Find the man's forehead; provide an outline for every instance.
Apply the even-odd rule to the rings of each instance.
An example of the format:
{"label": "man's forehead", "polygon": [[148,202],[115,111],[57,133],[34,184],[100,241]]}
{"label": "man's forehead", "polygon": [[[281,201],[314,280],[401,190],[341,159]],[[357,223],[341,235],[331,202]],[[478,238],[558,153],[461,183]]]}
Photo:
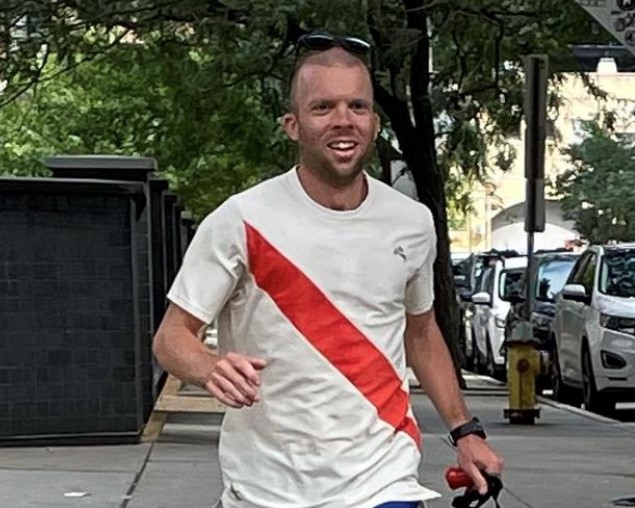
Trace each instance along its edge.
{"label": "man's forehead", "polygon": [[[308,95],[320,94],[318,90],[334,85],[338,87],[342,86],[344,81],[355,83],[357,88],[365,95],[369,95],[372,102],[372,83],[369,69],[362,60],[340,48],[335,47],[325,51],[313,52],[303,55],[297,65],[291,82],[290,95],[292,108],[294,109],[299,93],[306,99]],[[345,80],[342,75],[334,77],[334,73],[342,72],[347,70],[351,72],[349,76],[356,74],[361,79]]]}
{"label": "man's forehead", "polygon": [[309,75],[317,73],[322,73],[346,71],[357,72],[361,74],[368,74],[362,64],[351,64],[337,61],[332,63],[316,62],[307,62],[299,69],[298,76],[303,78]]}
{"label": "man's forehead", "polygon": [[308,68],[306,74],[303,73],[299,75],[296,89],[297,99],[301,102],[308,104],[326,99],[333,100],[361,100],[373,103],[373,96],[372,85],[369,79],[360,71],[355,69],[347,68],[344,70],[356,74],[355,79],[348,79],[341,74],[335,75],[330,73],[338,70],[333,68],[328,69],[316,67],[312,70]]}
{"label": "man's forehead", "polygon": [[306,54],[303,58],[303,62],[322,63],[328,65],[336,62],[340,62],[348,64],[356,64],[365,65],[359,58],[339,47],[334,47],[327,50],[321,51],[313,51]]}
{"label": "man's forehead", "polygon": [[[349,74],[349,76],[357,75],[360,78],[359,83],[362,87],[367,85],[372,89],[370,75],[366,67],[360,62],[353,62],[333,61],[329,62],[323,61],[306,61],[298,71],[296,78],[298,83],[306,86],[324,84],[330,84],[318,81],[320,75],[327,78],[329,74]],[[342,83],[332,83],[336,85]]]}

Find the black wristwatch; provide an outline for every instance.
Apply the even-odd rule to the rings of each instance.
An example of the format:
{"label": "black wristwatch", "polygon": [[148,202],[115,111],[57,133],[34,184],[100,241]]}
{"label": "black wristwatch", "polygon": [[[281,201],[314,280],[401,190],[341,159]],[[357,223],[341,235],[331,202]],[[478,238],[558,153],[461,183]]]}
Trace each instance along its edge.
{"label": "black wristwatch", "polygon": [[450,442],[455,447],[459,439],[468,435],[473,434],[477,435],[484,439],[487,437],[484,428],[478,418],[474,417],[469,421],[463,424],[458,426],[451,431],[448,437]]}

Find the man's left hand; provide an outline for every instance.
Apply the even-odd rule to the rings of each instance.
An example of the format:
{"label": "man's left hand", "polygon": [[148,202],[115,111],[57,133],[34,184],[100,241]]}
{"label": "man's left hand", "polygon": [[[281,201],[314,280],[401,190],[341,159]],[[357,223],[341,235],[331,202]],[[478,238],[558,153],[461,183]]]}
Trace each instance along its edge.
{"label": "man's left hand", "polygon": [[473,481],[476,489],[483,495],[487,493],[488,485],[486,480],[482,473],[483,471],[490,475],[501,476],[505,463],[503,458],[495,452],[491,446],[482,438],[476,435],[467,435],[458,440],[456,444],[458,459],[458,465]]}

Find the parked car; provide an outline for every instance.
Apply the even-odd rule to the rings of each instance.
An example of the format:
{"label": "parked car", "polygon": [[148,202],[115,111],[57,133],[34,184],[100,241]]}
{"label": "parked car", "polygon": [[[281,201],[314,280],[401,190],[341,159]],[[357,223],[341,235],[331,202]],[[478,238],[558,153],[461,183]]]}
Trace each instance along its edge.
{"label": "parked car", "polygon": [[614,412],[616,402],[635,400],[635,243],[627,244],[589,247],[576,263],[557,301],[552,329],[555,346],[553,358],[554,372],[554,395],[559,400],[567,402],[578,402],[581,388],[582,400],[587,410],[607,415]]}
{"label": "parked car", "polygon": [[[554,344],[550,339],[551,335],[551,328],[556,308],[555,300],[556,296],[562,289],[575,263],[580,257],[579,253],[563,250],[539,251],[535,254],[531,270],[525,273],[518,288],[518,292],[510,295],[511,306],[505,321],[505,343],[512,338],[514,330],[524,323],[530,322],[532,326],[533,343],[538,350],[543,351],[551,357]],[[536,384],[538,392],[551,387],[551,375],[539,376]],[[527,297],[530,297],[531,316],[527,316]],[[502,353],[506,353],[504,347]]]}
{"label": "parked car", "polygon": [[463,367],[472,370],[476,370],[476,357],[472,346],[473,342],[471,330],[471,320],[474,313],[474,305],[471,297],[479,286],[485,267],[499,259],[519,256],[518,252],[511,250],[500,251],[496,250],[484,251],[486,252],[473,253],[460,264],[460,270],[454,271],[454,276],[460,320],[459,343],[463,358]]}
{"label": "parked car", "polygon": [[463,269],[462,267],[465,262],[472,254],[468,252],[457,251],[455,252],[451,252],[451,261],[454,275],[463,275]]}
{"label": "parked car", "polygon": [[509,295],[517,291],[525,270],[527,260],[525,256],[492,258],[484,269],[477,288],[471,299],[473,306],[473,314],[470,320],[470,332],[472,343],[472,349],[477,371],[482,372],[501,380],[506,379],[506,359],[501,352],[504,336],[505,320],[510,308]]}

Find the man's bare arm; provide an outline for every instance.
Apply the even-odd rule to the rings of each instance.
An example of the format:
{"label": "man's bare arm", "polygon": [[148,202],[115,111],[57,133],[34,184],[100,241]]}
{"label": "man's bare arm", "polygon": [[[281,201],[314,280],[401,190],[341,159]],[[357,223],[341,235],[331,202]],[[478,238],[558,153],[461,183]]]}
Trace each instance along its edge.
{"label": "man's bare arm", "polygon": [[[446,344],[436,322],[433,309],[423,314],[407,316],[406,337],[406,350],[408,363],[435,407],[450,429],[467,422],[471,417],[458,383],[452,359]],[[487,491],[487,483],[480,471],[485,471],[491,474],[501,474],[505,461],[478,435],[468,435],[457,441],[458,464],[473,480],[477,489],[483,494]]]}
{"label": "man's bare arm", "polygon": [[468,421],[471,417],[466,405],[456,377],[453,361],[435,319],[434,310],[418,315],[408,315],[406,330],[406,350],[408,363],[430,399],[445,422],[447,426],[451,429]]}
{"label": "man's bare arm", "polygon": [[164,369],[183,381],[203,387],[222,402],[232,407],[250,406],[259,401],[258,390],[261,380],[258,371],[265,367],[264,360],[229,352],[224,358],[213,354],[198,336],[205,323],[175,304],[170,304],[154,338],[153,345],[153,353]]}
{"label": "man's bare arm", "polygon": [[166,370],[180,379],[191,384],[202,385],[208,374],[212,353],[202,342],[199,338],[199,334],[205,325],[205,323],[174,304],[170,304],[158,329],[153,341],[153,351],[157,360]]}

